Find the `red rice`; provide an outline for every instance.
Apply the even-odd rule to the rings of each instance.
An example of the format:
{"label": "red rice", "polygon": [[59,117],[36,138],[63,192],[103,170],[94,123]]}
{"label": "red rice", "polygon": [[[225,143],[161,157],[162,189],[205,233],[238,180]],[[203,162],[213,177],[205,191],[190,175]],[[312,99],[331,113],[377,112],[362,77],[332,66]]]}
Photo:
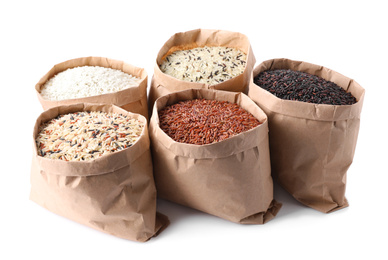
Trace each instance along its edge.
{"label": "red rice", "polygon": [[238,134],[249,130],[261,124],[253,115],[242,108],[237,104],[223,101],[200,99],[193,99],[195,100],[182,101],[170,106],[165,107],[159,111],[160,128],[176,142],[200,145],[213,143],[221,141]]}

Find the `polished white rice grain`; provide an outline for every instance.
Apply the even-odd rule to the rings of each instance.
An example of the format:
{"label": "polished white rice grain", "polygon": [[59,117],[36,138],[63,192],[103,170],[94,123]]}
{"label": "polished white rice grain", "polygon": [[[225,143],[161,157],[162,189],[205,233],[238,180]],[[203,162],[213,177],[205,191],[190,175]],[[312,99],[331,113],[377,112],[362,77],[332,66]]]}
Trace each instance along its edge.
{"label": "polished white rice grain", "polygon": [[120,91],[130,87],[134,87],[139,85],[141,79],[134,76],[114,69],[96,66],[81,66],[79,67],[71,68],[57,74],[46,82],[41,89],[42,98],[48,100],[61,100],[81,98],[111,93]]}

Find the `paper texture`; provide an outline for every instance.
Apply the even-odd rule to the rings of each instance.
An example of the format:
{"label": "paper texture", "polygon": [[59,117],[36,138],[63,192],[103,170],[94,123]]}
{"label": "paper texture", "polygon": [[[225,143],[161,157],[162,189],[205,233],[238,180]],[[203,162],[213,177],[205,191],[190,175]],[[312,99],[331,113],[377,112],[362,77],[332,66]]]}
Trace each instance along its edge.
{"label": "paper texture", "polygon": [[[281,185],[299,201],[308,206],[326,213],[349,206],[345,197],[346,179],[346,173],[353,160],[360,123],[360,117],[364,96],[364,89],[355,81],[327,68],[305,62],[285,59],[272,59],[259,64],[253,71],[253,75],[249,86],[248,95],[253,100],[261,107],[268,116],[271,160],[273,176]],[[263,70],[288,69],[306,72],[318,76],[335,83],[355,96],[358,102],[352,105],[339,106],[307,103],[280,99],[253,83],[253,78]]]}
{"label": "paper texture", "polygon": [[[56,106],[80,103],[101,103],[112,104],[134,113],[138,113],[148,118],[147,95],[147,82],[148,76],[145,70],[131,65],[121,61],[100,57],[84,57],[66,61],[55,65],[51,70],[42,77],[35,87],[39,101],[45,110]],[[71,99],[58,101],[50,100],[45,100],[40,93],[42,87],[50,78],[63,71],[70,68],[78,67],[80,66],[97,66],[119,70],[137,77],[141,79],[141,81],[138,87],[131,87],[117,92],[82,98]]]}
{"label": "paper texture", "polygon": [[[199,89],[213,89],[237,92],[244,92],[248,86],[251,72],[256,61],[249,41],[247,37],[240,33],[221,30],[198,29],[190,31],[184,32],[174,34],[161,48],[157,56],[156,63],[154,67],[154,74],[151,82],[151,86],[149,96],[149,106],[151,112],[155,100],[159,97],[172,92],[194,88]],[[243,73],[240,75],[224,82],[218,84],[212,85],[201,83],[190,82],[179,80],[162,72],[159,67],[164,56],[175,49],[188,48],[194,48],[201,46],[224,46],[237,48],[246,53],[247,55],[247,60],[246,67]]]}
{"label": "paper texture", "polygon": [[[201,89],[190,89],[169,94],[159,98],[155,104],[153,114],[150,121],[150,133],[154,167],[154,173],[158,194],[162,198],[238,223],[253,224],[262,224],[275,217],[282,204],[273,201],[273,184],[271,174],[269,153],[267,117],[259,107],[244,94],[224,91]],[[164,107],[182,100],[190,100],[200,98],[227,101],[238,104],[243,108],[254,115],[262,124],[255,128],[220,142],[206,145],[195,145],[176,142],[164,133],[159,126],[158,111]]]}
{"label": "paper texture", "polygon": [[[33,135],[34,145],[31,172],[31,188],[30,199],[40,205],[57,214],[98,230],[126,239],[145,242],[168,224],[168,218],[156,212],[156,192],[152,170],[152,163],[147,125],[146,120],[143,116],[131,113],[112,105],[87,104],[83,103],[51,108],[40,115],[36,122]],[[40,124],[49,120],[58,115],[77,111],[93,111],[116,112],[132,116],[145,124],[145,128],[139,140],[129,148],[86,162],[54,160],[38,156],[35,141]]]}

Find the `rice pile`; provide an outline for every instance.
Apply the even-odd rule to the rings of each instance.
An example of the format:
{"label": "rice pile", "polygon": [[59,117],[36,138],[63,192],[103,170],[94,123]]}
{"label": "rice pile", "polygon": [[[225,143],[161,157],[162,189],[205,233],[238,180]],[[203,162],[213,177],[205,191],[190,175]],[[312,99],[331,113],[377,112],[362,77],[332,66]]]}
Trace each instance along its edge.
{"label": "rice pile", "polygon": [[236,48],[224,47],[221,46],[215,47],[204,46],[204,47],[195,48],[187,50],[182,50],[176,51],[165,57],[160,66],[162,72],[178,79],[191,82],[206,83],[210,85],[218,84],[237,76],[243,73],[246,65],[246,61],[247,57],[245,53]]}
{"label": "rice pile", "polygon": [[251,129],[261,124],[253,115],[242,108],[237,104],[223,101],[200,99],[181,101],[173,105],[167,106],[159,111],[160,128],[170,137],[177,142],[201,145],[219,142],[233,136]]}
{"label": "rice pile", "polygon": [[125,149],[131,146],[139,139],[144,127],[142,123],[137,120],[121,114],[116,113],[94,112],[78,112],[61,115],[41,125],[36,140],[38,155],[52,159],[58,159],[68,161],[82,161],[95,159],[107,154]]}
{"label": "rice pile", "polygon": [[118,70],[96,66],[83,66],[79,67],[71,68],[57,74],[46,82],[41,89],[42,98],[48,100],[61,100],[81,98],[117,92],[130,87],[138,86],[141,80],[141,79]]}

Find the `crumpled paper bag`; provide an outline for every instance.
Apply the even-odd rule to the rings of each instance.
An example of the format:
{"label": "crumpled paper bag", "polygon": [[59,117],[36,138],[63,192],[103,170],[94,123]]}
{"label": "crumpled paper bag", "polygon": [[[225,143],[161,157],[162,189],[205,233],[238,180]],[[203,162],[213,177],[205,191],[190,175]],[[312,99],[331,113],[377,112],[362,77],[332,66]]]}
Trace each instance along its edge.
{"label": "crumpled paper bag", "polygon": [[[154,169],[154,175],[159,197],[183,205],[235,222],[247,224],[263,224],[275,217],[282,205],[273,199],[273,184],[271,174],[268,140],[268,132],[267,117],[259,107],[243,93],[201,89],[190,89],[169,94],[161,97],[155,102],[153,114],[150,121],[150,132]],[[227,101],[238,104],[243,108],[254,115],[262,124],[246,132],[239,134],[217,143],[202,145],[197,145],[175,142],[159,127],[158,111],[166,106],[182,100],[190,100],[200,98]]]}
{"label": "crumpled paper bag", "polygon": [[[31,186],[30,199],[45,208],[59,215],[106,233],[122,238],[142,242],[146,241],[155,235],[168,225],[168,218],[156,212],[156,191],[153,177],[150,144],[146,120],[142,115],[130,113],[113,105],[87,104],[83,103],[56,107],[50,109],[42,113],[37,119],[33,133],[34,145],[31,169]],[[43,123],[59,115],[78,111],[93,111],[116,112],[129,115],[145,123],[145,127],[139,140],[130,147],[123,150],[106,155],[90,161],[67,161],[50,159],[39,156],[35,142],[39,126]]]}
{"label": "crumpled paper bag", "polygon": [[[355,81],[325,67],[305,62],[286,59],[273,59],[262,62],[253,71],[248,93],[249,97],[259,105],[268,116],[270,148],[273,178],[286,190],[302,203],[310,207],[325,213],[331,212],[348,206],[348,202],[345,197],[346,181],[346,173],[353,160],[360,124],[360,116],[363,103],[365,90]],[[357,100],[356,104],[339,106],[335,105],[316,104],[297,101],[283,100],[258,86],[253,82],[253,78],[261,72],[276,69],[288,69],[306,72],[318,76],[335,83],[352,94]]]}

